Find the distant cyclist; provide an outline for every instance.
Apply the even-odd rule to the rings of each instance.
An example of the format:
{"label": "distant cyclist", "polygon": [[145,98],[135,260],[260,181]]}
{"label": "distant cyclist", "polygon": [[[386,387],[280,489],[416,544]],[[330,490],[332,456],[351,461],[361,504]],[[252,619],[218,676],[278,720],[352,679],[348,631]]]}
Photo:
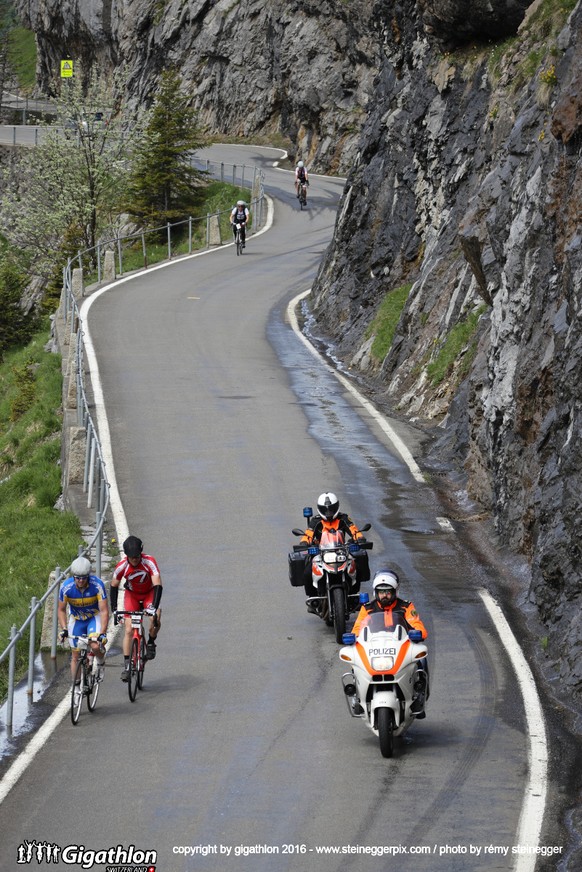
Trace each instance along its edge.
{"label": "distant cyclist", "polygon": [[237,226],[240,226],[242,248],[245,248],[246,238],[246,227],[250,214],[245,202],[242,200],[238,200],[236,206],[231,210],[230,221],[232,228],[234,237],[236,233]]}
{"label": "distant cyclist", "polygon": [[[147,657],[149,661],[156,657],[156,640],[161,624],[161,614],[160,603],[163,590],[159,567],[153,556],[144,554],[142,540],[131,534],[122,544],[126,556],[118,562],[113,572],[110,590],[112,612],[117,610],[119,586],[124,581],[124,609],[128,611],[138,611],[143,608],[151,617],[147,646]],[[125,622],[125,633],[123,643],[124,665],[120,680],[127,681],[129,677],[132,636],[132,627],[131,622],[128,618]]]}
{"label": "distant cyclist", "polygon": [[[109,618],[109,611],[105,586],[102,580],[91,573],[91,563],[87,558],[79,557],[71,563],[72,576],[66,579],[60,586],[58,608],[58,621],[61,628],[59,638],[62,644],[67,637],[72,650],[71,663],[71,673],[74,681],[79,654],[78,643],[75,637],[88,636],[91,640],[90,647],[97,660],[98,668],[97,679],[102,680],[104,672],[106,635]],[[69,615],[67,618],[67,605],[69,610]]]}
{"label": "distant cyclist", "polygon": [[[300,160],[297,165],[295,171],[295,183],[296,195],[298,199],[300,195],[300,185],[309,185],[308,174],[303,161]],[[306,193],[305,196],[306,199]]]}

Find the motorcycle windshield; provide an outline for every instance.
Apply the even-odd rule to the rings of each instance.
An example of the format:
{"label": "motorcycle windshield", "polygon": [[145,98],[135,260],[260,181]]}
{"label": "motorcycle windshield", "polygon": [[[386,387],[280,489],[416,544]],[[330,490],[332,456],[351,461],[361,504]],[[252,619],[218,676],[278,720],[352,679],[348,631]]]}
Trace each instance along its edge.
{"label": "motorcycle windshield", "polygon": [[366,639],[369,634],[381,632],[391,632],[398,641],[407,638],[408,631],[408,627],[404,619],[401,615],[393,613],[389,611],[372,613],[369,617],[369,620],[363,628],[360,634],[365,634]]}
{"label": "motorcycle windshield", "polygon": [[334,548],[344,544],[344,536],[342,531],[338,530],[324,528],[321,535],[320,544],[320,548],[324,549],[327,548]]}

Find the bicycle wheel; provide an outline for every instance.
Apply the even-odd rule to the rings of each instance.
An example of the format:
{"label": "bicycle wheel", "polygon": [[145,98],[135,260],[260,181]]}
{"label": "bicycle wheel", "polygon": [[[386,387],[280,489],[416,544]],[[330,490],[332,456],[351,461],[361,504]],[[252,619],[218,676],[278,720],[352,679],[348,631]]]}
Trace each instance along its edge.
{"label": "bicycle wheel", "polygon": [[100,683],[96,680],[96,676],[91,669],[87,669],[87,684],[88,686],[87,703],[88,710],[92,712],[95,709],[99,692]]}
{"label": "bicycle wheel", "polygon": [[139,677],[139,657],[138,640],[134,638],[132,644],[130,659],[130,670],[128,682],[128,690],[130,701],[134,702],[136,697]]}
{"label": "bicycle wheel", "polygon": [[146,646],[145,640],[143,636],[141,636],[140,641],[140,654],[138,668],[138,676],[137,685],[140,690],[143,689],[145,664],[147,659]]}
{"label": "bicycle wheel", "polygon": [[242,253],[242,246],[241,235],[240,230],[237,230],[236,237],[236,250],[237,256],[241,255]]}
{"label": "bicycle wheel", "polygon": [[84,692],[86,684],[85,677],[84,660],[79,659],[76,669],[73,685],[71,689],[71,718],[73,725],[76,725],[79,719],[81,710]]}

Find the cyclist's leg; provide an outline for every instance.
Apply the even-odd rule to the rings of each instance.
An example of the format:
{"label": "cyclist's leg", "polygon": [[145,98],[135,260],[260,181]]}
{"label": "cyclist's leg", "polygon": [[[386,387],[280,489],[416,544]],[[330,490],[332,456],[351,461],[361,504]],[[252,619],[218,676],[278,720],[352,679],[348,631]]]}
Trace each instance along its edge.
{"label": "cyclist's leg", "polygon": [[[130,616],[124,616],[124,628],[123,649],[124,663],[121,678],[126,681],[129,674],[131,649],[133,633]],[[131,611],[138,610],[140,606],[138,597],[134,596],[132,592],[126,589],[124,592],[124,609]]]}
{"label": "cyclist's leg", "polygon": [[96,673],[98,680],[102,679],[104,673],[105,655],[105,651],[101,646],[97,638],[100,634],[101,622],[97,614],[88,621],[87,634],[91,639],[90,652],[95,661],[97,666]]}
{"label": "cyclist's leg", "polygon": [[[156,655],[156,640],[161,624],[161,609],[159,606],[155,616],[151,617],[149,624],[149,637],[147,641],[147,651],[148,659],[154,659]],[[154,595],[153,589],[147,596],[144,602],[144,608],[150,607],[153,603]]]}
{"label": "cyclist's leg", "polygon": [[79,653],[77,642],[73,637],[86,635],[86,629],[87,621],[84,621],[71,616],[68,623],[69,643],[72,650],[71,653],[71,662],[70,666],[72,679],[74,682],[75,678]]}

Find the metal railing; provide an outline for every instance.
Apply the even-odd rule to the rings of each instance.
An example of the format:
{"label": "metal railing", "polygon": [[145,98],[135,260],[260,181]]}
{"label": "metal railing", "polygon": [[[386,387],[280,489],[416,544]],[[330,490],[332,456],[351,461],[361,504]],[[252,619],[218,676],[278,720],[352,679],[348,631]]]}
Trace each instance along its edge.
{"label": "metal railing", "polygon": [[[73,275],[76,264],[81,268],[93,266],[98,284],[103,281],[103,254],[108,251],[113,252],[117,259],[117,276],[124,273],[124,247],[135,247],[136,240],[142,240],[143,268],[149,267],[145,237],[165,230],[167,234],[167,260],[181,255],[172,244],[172,232],[184,239],[184,225],[189,224],[187,255],[193,252],[193,228],[197,222],[206,222],[205,240],[201,248],[210,247],[212,223],[219,225],[222,219],[228,225],[229,208],[198,219],[191,218],[150,231],[116,237],[107,242],[100,243],[95,249],[80,252],[68,262],[63,271],[63,289],[60,308],[70,340],[75,343],[74,360],[77,419],[78,426],[84,428],[86,437],[83,492],[87,494],[87,507],[92,508],[96,500],[96,521],[94,535],[75,557],[89,555],[94,547],[96,575],[101,575],[104,526],[109,503],[109,485],[103,453],[96,428],[90,413],[84,378],[85,349],[79,308],[73,285]],[[52,625],[50,635],[51,658],[56,660],[58,625],[58,593],[60,585],[70,574],[70,565],[63,571],[57,566],[54,573],[55,579],[41,599],[32,598],[28,617],[20,628],[12,625],[9,644],[0,655],[0,663],[9,658],[5,726],[12,727],[16,666],[16,646],[29,630],[27,694],[32,700],[36,643],[36,616],[53,595]],[[251,232],[256,232],[263,224],[265,210],[264,179],[262,171],[252,168],[208,161],[197,161],[192,161],[209,174],[240,187],[245,188],[245,179],[252,177],[252,191],[250,208],[252,223]],[[85,295],[82,287],[80,296]]]}

